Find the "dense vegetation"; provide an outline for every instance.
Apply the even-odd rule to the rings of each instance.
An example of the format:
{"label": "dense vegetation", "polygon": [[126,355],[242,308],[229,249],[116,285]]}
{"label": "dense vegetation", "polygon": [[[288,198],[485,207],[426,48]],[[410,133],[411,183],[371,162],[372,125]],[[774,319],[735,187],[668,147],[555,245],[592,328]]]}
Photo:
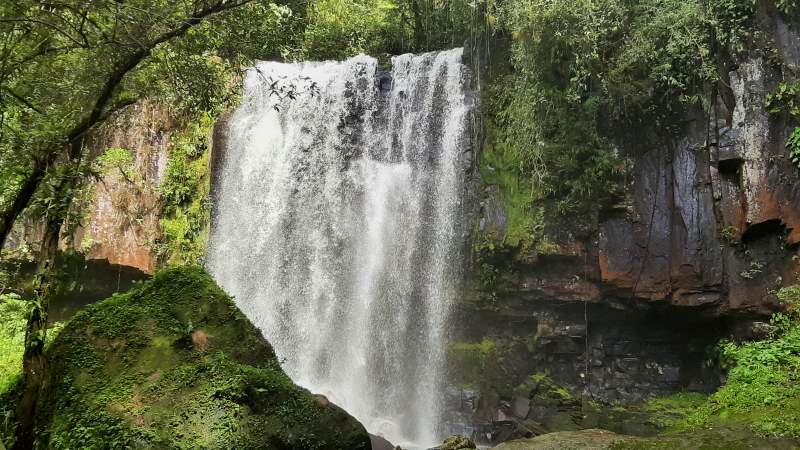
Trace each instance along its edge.
{"label": "dense vegetation", "polygon": [[[621,197],[631,157],[645,150],[651,142],[670,137],[682,129],[681,118],[694,109],[712,109],[718,101],[732,106],[727,72],[739,52],[758,38],[754,22],[756,1],[722,1],[644,0],[638,1],[596,0],[557,2],[542,0],[516,0],[503,3],[499,10],[499,31],[511,34],[511,70],[493,77],[489,99],[490,144],[485,155],[488,164],[506,175],[500,184],[509,216],[508,245],[519,245],[520,235],[541,243],[545,226],[541,214],[530,214],[531,207],[546,208],[548,218],[568,214],[586,214],[625,200]],[[515,219],[519,214],[528,220]]]}
{"label": "dense vegetation", "polygon": [[159,186],[159,192],[164,205],[161,222],[162,236],[156,246],[156,252],[161,264],[196,264],[204,262],[210,223],[210,201],[209,194],[210,184],[209,139],[213,123],[210,115],[205,114],[187,125],[184,130],[171,138],[168,153],[168,161],[164,177]]}
{"label": "dense vegetation", "polygon": [[[31,252],[40,262],[29,302],[12,295],[0,296],[0,392],[17,385],[23,351],[31,374],[45,349],[48,301],[69,279],[55,270],[59,239],[70,239],[84,217],[83,205],[92,181],[111,171],[136,184],[130,149],[112,148],[96,159],[85,139],[119,111],[143,99],[166,105],[178,126],[170,141],[164,180],[158,188],[162,211],[156,252],[161,266],[203,263],[209,222],[209,141],[213,119],[236,103],[241,70],[260,58],[289,60],[343,58],[365,51],[386,61],[390,55],[470,44],[482,62],[485,139],[480,168],[483,182],[494,187],[507,216],[506,229],[476,241],[481,283],[490,296],[498,275],[494,255],[508,250],[523,258],[555,249],[550,233],[572,217],[593,218],[605,208],[622,203],[632,159],[651,143],[680,133],[686,113],[732,105],[728,72],[742,52],[762,52],[772,59],[754,21],[760,6],[794,18],[800,8],[796,1],[716,0],[319,0],[310,2],[241,0],[55,2],[24,0],[0,4],[0,246],[20,218],[45,223],[42,246]],[[120,373],[100,374],[91,346],[77,331],[91,320],[107,327],[104,344],[112,343],[119,314],[166,314],[152,299],[167,299],[144,288],[94,307],[71,323],[52,351],[67,361],[74,357],[96,380],[67,378],[48,395],[82,406],[71,413],[45,406],[50,443],[56,447],[117,430],[121,445],[130,440],[184,439],[159,428],[166,419],[155,402],[149,411],[137,403],[168,393],[196,390],[186,405],[194,413],[180,426],[196,426],[198,416],[222,407],[226,424],[237,428],[243,380],[289,388],[275,367],[252,367],[225,355],[172,346],[200,323],[165,316],[164,323],[125,337],[140,346],[122,349],[115,358],[136,358],[155,347],[193,368],[162,367],[175,375],[147,381],[142,372],[120,378]],[[797,378],[800,335],[796,313],[776,317],[774,334],[763,342],[724,345],[722,355],[731,368],[727,384],[691,415],[684,425],[698,427],[734,417],[763,434],[799,436]],[[786,69],[784,82],[765,102],[770,112],[798,120],[798,76]],[[451,353],[479,371],[505,350],[488,341],[452,347]],[[116,387],[100,400],[120,406],[117,417],[98,410],[99,400],[74,390],[75,386],[100,390],[100,379]],[[788,156],[800,165],[800,131],[797,127],[786,142]],[[186,277],[182,282],[205,284],[202,274],[176,271],[159,279]],[[137,431],[137,420],[144,418],[161,432]],[[135,402],[129,396],[133,385],[147,387]],[[209,375],[200,385],[190,380],[198,371]],[[211,440],[225,436],[226,430],[212,430]],[[92,243],[71,244],[79,250]],[[134,309],[132,299],[143,301]]]}
{"label": "dense vegetation", "polygon": [[2,320],[0,324],[0,392],[5,392],[14,387],[21,370],[21,366],[27,310],[27,303],[15,294],[2,294],[0,298],[0,316]]}
{"label": "dense vegetation", "polygon": [[720,344],[719,353],[722,364],[729,369],[726,383],[696,410],[689,414],[685,422],[678,425],[678,429],[695,429],[723,424],[745,426],[762,435],[782,437],[800,437],[800,318],[797,313],[800,302],[800,286],[795,285],[781,289],[778,294],[787,307],[787,312],[774,315],[771,322],[772,330],[768,339],[744,343],[726,342]]}

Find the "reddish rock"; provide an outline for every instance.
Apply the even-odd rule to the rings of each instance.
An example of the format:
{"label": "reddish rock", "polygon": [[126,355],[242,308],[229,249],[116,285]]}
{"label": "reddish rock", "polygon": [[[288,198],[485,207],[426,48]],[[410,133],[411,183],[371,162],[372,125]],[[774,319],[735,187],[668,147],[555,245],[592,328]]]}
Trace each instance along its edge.
{"label": "reddish rock", "polygon": [[94,198],[84,227],[77,230],[74,239],[76,245],[88,247],[87,259],[107,259],[110,263],[134,267],[151,274],[157,265],[154,246],[160,234],[159,224],[161,208],[158,186],[166,167],[169,139],[176,126],[170,118],[166,107],[144,103],[134,105],[121,112],[100,130],[92,135],[90,145],[95,156],[99,155],[109,148],[116,147],[128,150],[134,158],[135,181],[127,180],[119,173],[111,171],[94,184]]}

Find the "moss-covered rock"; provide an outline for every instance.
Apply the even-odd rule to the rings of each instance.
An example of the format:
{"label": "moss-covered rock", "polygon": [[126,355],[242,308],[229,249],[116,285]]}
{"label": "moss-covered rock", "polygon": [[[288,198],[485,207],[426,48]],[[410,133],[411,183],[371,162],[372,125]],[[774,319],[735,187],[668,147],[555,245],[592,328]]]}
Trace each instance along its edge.
{"label": "moss-covered rock", "polygon": [[620,435],[606,430],[598,429],[588,429],[577,431],[566,431],[546,434],[528,439],[523,439],[506,442],[494,448],[497,450],[549,450],[572,449],[592,449],[597,450],[614,448],[611,446],[638,441],[638,438]]}
{"label": "moss-covered rock", "polygon": [[797,448],[796,443],[788,440],[761,438],[742,430],[721,428],[715,429],[701,430],[694,432],[647,438],[619,434],[601,429],[591,429],[550,433],[528,439],[522,439],[507,442],[493,448],[497,450],[557,450],[568,449],[577,450],[581,449],[602,450],[748,450],[757,449],[761,450],[788,449]]}
{"label": "moss-covered rock", "polygon": [[475,449],[477,448],[474,442],[470,438],[463,436],[453,436],[446,439],[441,446],[435,448],[438,450],[464,450]]}
{"label": "moss-covered rock", "polygon": [[295,385],[281,369],[270,345],[223,291],[199,268],[175,268],[157,274],[152,280],[129,291],[88,307],[69,322],[49,350],[50,383],[40,405],[37,425],[40,445],[52,448],[153,448],[370,449],[369,436],[357,421],[321,396],[315,396]]}

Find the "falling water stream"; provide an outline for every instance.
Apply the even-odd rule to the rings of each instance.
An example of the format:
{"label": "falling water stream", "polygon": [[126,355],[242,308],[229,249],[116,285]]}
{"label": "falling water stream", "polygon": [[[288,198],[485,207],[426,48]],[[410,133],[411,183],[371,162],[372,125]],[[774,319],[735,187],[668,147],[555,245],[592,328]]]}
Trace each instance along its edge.
{"label": "falling water stream", "polygon": [[211,272],[273,345],[286,371],[296,383],[326,396],[361,421],[369,431],[406,447],[425,447],[442,441],[446,343],[451,306],[460,278],[463,227],[464,153],[469,145],[468,71],[462,63],[462,49],[448,51],[393,57],[390,72],[380,71],[377,60],[361,55],[342,62],[262,63],[247,72],[242,103],[229,121],[228,141],[215,188],[214,220],[208,262]]}

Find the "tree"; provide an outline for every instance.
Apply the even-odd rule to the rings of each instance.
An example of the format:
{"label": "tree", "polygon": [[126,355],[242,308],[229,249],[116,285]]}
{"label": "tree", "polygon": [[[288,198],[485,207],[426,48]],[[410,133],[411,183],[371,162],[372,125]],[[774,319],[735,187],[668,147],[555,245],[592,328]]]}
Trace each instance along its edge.
{"label": "tree", "polygon": [[[255,59],[334,56],[339,57],[366,50],[384,53],[436,48],[464,42],[458,33],[474,14],[474,9],[458,2],[421,0],[333,0],[308,4],[299,2],[296,10],[264,0],[188,0],[180,3],[167,0],[24,0],[0,3],[0,249],[23,211],[45,224],[35,283],[34,306],[27,326],[22,396],[18,410],[18,438],[14,448],[29,448],[33,445],[34,413],[46,372],[42,356],[48,306],[53,290],[51,273],[65,221],[73,208],[72,201],[93,167],[85,143],[88,135],[114,113],[144,97],[155,97],[190,115],[216,111],[231,99],[230,78]],[[348,18],[359,27],[348,27],[341,14],[329,15],[343,8],[359,16]],[[326,54],[331,49],[344,48],[348,54]],[[439,30],[433,39],[422,30]]]}
{"label": "tree", "polygon": [[207,28],[190,43],[187,34],[214,20],[226,26],[224,13],[251,7],[274,16],[274,8],[267,3],[253,0],[194,0],[185,2],[153,1],[70,0],[49,2],[34,0],[25,0],[0,6],[0,152],[1,170],[4,176],[0,194],[0,248],[4,243],[15,221],[28,206],[35,203],[45,224],[34,288],[34,301],[26,331],[21,398],[17,410],[18,429],[14,448],[27,449],[34,445],[35,408],[46,374],[42,353],[46,330],[48,304],[52,295],[51,270],[58,248],[59,237],[75,191],[82,181],[87,165],[84,142],[88,133],[116,111],[151,93],[146,88],[155,86],[154,78],[174,69],[167,63],[203,54],[219,29]]}

